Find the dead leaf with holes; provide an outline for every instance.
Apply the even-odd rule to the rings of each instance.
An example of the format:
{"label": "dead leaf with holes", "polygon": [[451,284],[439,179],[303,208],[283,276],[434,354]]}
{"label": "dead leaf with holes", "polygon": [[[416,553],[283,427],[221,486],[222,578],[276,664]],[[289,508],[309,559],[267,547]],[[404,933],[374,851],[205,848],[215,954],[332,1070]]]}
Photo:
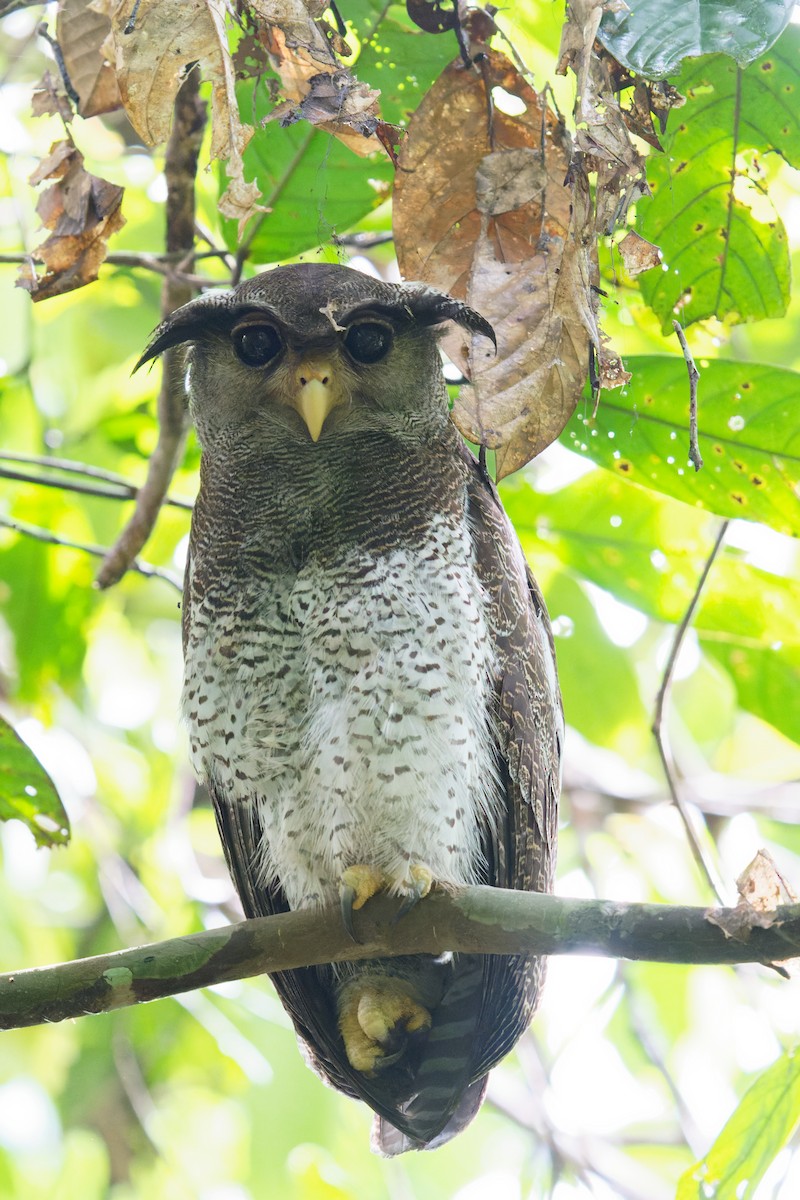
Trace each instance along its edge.
{"label": "dead leaf with holes", "polygon": [[797,903],[797,897],[780,872],[768,851],[761,849],[736,881],[740,900],[734,908],[726,910],[711,909],[706,912],[706,920],[721,928],[726,937],[741,941],[747,941],[753,928],[771,928],[775,923],[775,914],[780,904]]}
{"label": "dead leaf with holes", "polygon": [[254,10],[263,23],[259,35],[279,76],[286,101],[270,113],[269,120],[278,119],[285,125],[301,119],[333,134],[353,151],[362,156],[372,155],[381,145],[387,150],[397,138],[395,130],[381,121],[378,103],[380,92],[357,80],[338,60],[329,41],[300,0],[255,0]]}
{"label": "dead leaf with holes", "polygon": [[620,242],[618,246],[627,274],[633,278],[646,271],[661,265],[662,257],[660,249],[655,245],[631,229]]}
{"label": "dead leaf with holes", "polygon": [[122,102],[117,84],[111,35],[111,21],[109,12],[101,11],[87,0],[61,0],[56,18],[56,36],[72,86],[79,98],[78,111],[81,116],[88,117],[113,111],[121,107]]}
{"label": "dead leaf with holes", "polygon": [[570,0],[567,19],[562,34],[557,72],[564,75],[570,67],[578,79],[575,109],[576,146],[589,160],[584,164],[576,163],[574,170],[597,171],[595,227],[598,233],[610,234],[625,218],[630,204],[642,195],[649,195],[646,179],[644,158],[640,155],[632,141],[626,118],[613,85],[613,73],[618,64],[605,52],[602,59],[594,49],[605,0]]}
{"label": "dead leaf with holes", "polygon": [[46,71],[34,90],[32,95],[31,108],[33,116],[57,115],[67,124],[73,119],[74,113],[70,102],[63,88],[63,84],[60,79],[55,79],[50,72]]}
{"label": "dead leaf with holes", "polygon": [[255,184],[245,182],[242,154],[254,130],[239,120],[235,91],[235,75],[228,47],[223,0],[141,0],[134,15],[135,0],[121,0],[112,16],[118,82],[124,107],[134,128],[150,146],[164,142],[169,134],[175,98],[187,71],[197,65],[212,86],[212,157],[226,160],[229,187],[219,202],[224,216],[237,215],[241,234],[244,224],[261,207],[256,203],[260,194]]}
{"label": "dead leaf with holes", "polygon": [[[495,449],[498,479],[521,467],[560,435],[581,394],[588,371],[590,346],[600,344],[596,318],[596,266],[588,186],[575,193],[565,183],[570,161],[570,138],[553,112],[542,102],[508,58],[489,50],[478,71],[455,61],[442,74],[414,114],[401,154],[394,195],[394,234],[400,270],[405,278],[422,280],[465,300],[494,325],[498,341],[497,356],[488,341],[459,330],[445,339],[445,349],[468,378],[452,412],[456,425],[468,439]],[[523,101],[525,112],[513,118],[495,107],[490,127],[488,94],[497,87]]]}
{"label": "dead leaf with holes", "polygon": [[37,211],[45,228],[51,230],[50,236],[34,251],[33,257],[45,264],[45,275],[37,275],[31,264],[25,264],[16,283],[29,291],[34,301],[66,293],[95,280],[107,253],[107,239],[125,223],[120,211],[123,189],[85,171],[83,157],[69,138],[53,144],[49,154],[31,175],[29,182],[35,186],[47,180],[55,181],[39,198]]}

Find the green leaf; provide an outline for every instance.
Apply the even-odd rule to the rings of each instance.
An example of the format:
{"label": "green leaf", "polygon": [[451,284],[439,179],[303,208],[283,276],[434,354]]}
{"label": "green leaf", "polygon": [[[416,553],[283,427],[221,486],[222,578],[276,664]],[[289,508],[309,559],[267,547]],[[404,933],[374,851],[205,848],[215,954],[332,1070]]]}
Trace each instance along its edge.
{"label": "green leaf", "polygon": [[410,20],[405,5],[387,4],[382,0],[355,0],[347,5],[346,18],[363,44],[353,70],[359,80],[380,91],[379,107],[382,120],[404,126],[424,95],[455,55],[456,45],[453,35],[436,36],[425,33]]}
{"label": "green leaf", "polygon": [[681,1176],[675,1200],[751,1200],[768,1167],[789,1139],[800,1121],[800,1057],[791,1050],[765,1071],[748,1090],[707,1155]]}
{"label": "green leaf", "polygon": [[642,295],[661,320],[664,333],[671,333],[675,314],[686,324],[714,316],[732,323],[781,316],[787,308],[790,279],[786,231],[762,185],[759,156],[777,153],[791,163],[800,163],[800,110],[796,98],[800,84],[800,28],[791,27],[775,48],[745,72],[719,54],[688,64],[675,84],[687,97],[687,106],[672,115],[673,129],[664,139],[665,154],[649,156],[648,179],[654,198],[639,203],[637,228],[642,235],[660,246],[664,259],[663,269],[645,272],[639,281]]}
{"label": "green leaf", "polygon": [[[503,501],[535,570],[538,557],[556,555],[563,564],[648,616],[668,623],[679,623],[689,605],[713,542],[713,523],[701,512],[604,472],[594,472],[556,493],[540,497],[527,483],[516,481],[502,487]],[[693,621],[705,651],[730,671],[739,704],[798,741],[795,664],[800,658],[800,589],[796,581],[748,565],[735,550],[723,550],[713,565]]]}
{"label": "green leaf", "polygon": [[691,0],[665,5],[662,0],[636,0],[636,2],[604,13],[598,37],[619,61],[629,68],[651,79],[662,78],[675,72],[684,58],[720,52],[730,56],[743,68],[772,46],[789,21],[795,0]]}
{"label": "green leaf", "polygon": [[[565,572],[560,572],[548,581],[546,592],[548,608],[554,625],[559,677],[565,708],[570,724],[595,744],[609,748],[620,728],[645,728],[647,719],[630,653],[614,644],[608,637],[584,588]],[[614,681],[614,685],[606,691],[602,705],[598,704],[595,690],[586,686],[586,680],[593,677]]]}
{"label": "green leaf", "polygon": [[19,819],[29,828],[39,846],[65,845],[69,840],[69,821],[53,782],[30,749],[7,723],[0,717],[0,820]]}
{"label": "green leaf", "polygon": [[685,361],[677,356],[640,356],[625,360],[633,378],[623,390],[604,393],[595,417],[578,408],[561,437],[562,443],[625,478],[726,517],[739,517],[764,522],[783,534],[800,535],[800,428],[793,417],[800,388],[800,373],[769,366],[721,361],[701,362],[698,395],[698,442],[705,466],[697,473],[688,462],[689,430],[689,387]]}
{"label": "green leaf", "polygon": [[703,650],[727,670],[733,681],[740,706],[771,724],[787,737],[800,744],[800,707],[797,702],[797,682],[800,677],[800,645],[785,644],[778,640],[769,647],[754,647],[743,644],[701,636],[700,643]]}
{"label": "green leaf", "polygon": [[[382,202],[389,193],[394,168],[385,154],[374,154],[362,159],[330,134],[301,121],[283,128],[277,120],[258,127],[272,106],[263,81],[247,81],[237,89],[242,119],[256,126],[256,132],[244,153],[245,177],[256,182],[270,211],[256,218],[258,228],[250,247],[250,259],[262,263],[282,261],[330,241],[334,235],[343,233]],[[234,251],[240,246],[236,221],[222,221],[225,242]],[[227,186],[220,172],[221,191]]]}

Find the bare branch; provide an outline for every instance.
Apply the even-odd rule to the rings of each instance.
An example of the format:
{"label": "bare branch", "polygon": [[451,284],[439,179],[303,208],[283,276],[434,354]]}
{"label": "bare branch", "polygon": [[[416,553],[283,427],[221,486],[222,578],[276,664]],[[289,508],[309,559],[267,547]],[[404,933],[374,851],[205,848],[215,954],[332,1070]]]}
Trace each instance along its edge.
{"label": "bare branch", "polygon": [[[104,561],[97,578],[98,587],[106,588],[119,581],[152,532],[175,469],[182,455],[187,426],[180,352],[174,349],[166,352],[162,361],[162,381],[158,399],[159,439],[149,463],[147,479],[138,493],[134,513]],[[199,95],[199,71],[193,70],[188,75],[176,97],[172,128],[165,155],[165,173],[167,184],[167,253],[190,252],[194,245],[195,221],[195,183],[199,153],[206,120],[206,108]],[[192,286],[173,276],[166,276],[162,293],[162,318],[192,298]]]}
{"label": "bare branch", "polygon": [[699,375],[694,359],[689,348],[685,333],[679,321],[674,318],[673,327],[681,345],[688,372],[690,391],[689,414],[689,446],[688,457],[697,472],[705,465],[699,449],[698,439],[697,394]]}
{"label": "bare branch", "polygon": [[0,976],[0,1028],[13,1028],[80,1017],[258,974],[320,964],[422,953],[437,955],[446,952],[509,954],[592,954],[673,963],[765,962],[800,955],[800,904],[776,908],[770,928],[753,927],[746,942],[727,937],[713,920],[726,923],[727,911],[702,908],[576,899],[472,886],[454,894],[436,892],[398,921],[399,900],[380,895],[355,915],[356,944],[344,930],[338,907],[320,911],[302,910],[254,920],[114,953]]}
{"label": "bare branch", "polygon": [[12,13],[21,9],[35,7],[44,7],[45,0],[0,0],[0,19]]}
{"label": "bare branch", "polygon": [[652,730],[656,742],[672,800],[683,822],[693,854],[701,870],[721,904],[725,903],[722,885],[717,872],[704,850],[678,785],[674,759],[671,750],[664,722],[664,714],[669,699],[674,672],[680,651],[696,610],[704,586],[724,539],[729,523],[726,519],[721,524],[713,546],[699,578],[692,598],[676,631],[656,701]]}
{"label": "bare branch", "polygon": [[[80,480],[64,479],[56,475],[23,471],[0,466],[0,478],[109,499],[123,500],[136,499],[139,489],[121,476],[67,460],[51,459],[45,456],[24,455],[0,450],[0,460],[34,464],[70,474],[86,475],[106,482],[91,484]],[[192,502],[168,497],[163,502],[168,505],[191,511],[193,507]]]}
{"label": "bare branch", "polygon": [[[56,534],[47,529],[0,515],[0,526],[44,543],[71,549],[104,559],[109,548],[94,544],[75,541]],[[140,560],[136,559],[129,564],[129,569],[148,578],[159,578],[181,592],[182,582],[168,571]]]}

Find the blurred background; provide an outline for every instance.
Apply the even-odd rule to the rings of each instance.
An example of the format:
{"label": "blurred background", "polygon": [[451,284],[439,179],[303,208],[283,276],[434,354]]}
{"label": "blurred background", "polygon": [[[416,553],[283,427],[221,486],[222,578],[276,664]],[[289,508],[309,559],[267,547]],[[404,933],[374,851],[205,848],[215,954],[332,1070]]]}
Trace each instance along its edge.
{"label": "blurred background", "polygon": [[[540,1012],[516,1053],[492,1073],[487,1104],[469,1132],[438,1152],[385,1163],[369,1154],[369,1112],[323,1087],[302,1063],[286,1016],[265,979],[236,983],[103,1016],[5,1033],[0,1040],[0,1195],[11,1200],[210,1200],[481,1199],[660,1200],[674,1196],[680,1175],[706,1153],[753,1079],[796,1043],[800,1029],[799,985],[763,968],[685,967],[584,958],[553,958]],[[102,594],[92,587],[99,559],[88,551],[41,541],[46,532],[87,547],[110,546],[132,508],[129,501],[72,490],[90,477],[51,471],[39,459],[72,459],[141,485],[155,440],[156,373],[129,374],[159,316],[159,272],[110,261],[90,287],[35,305],[14,283],[15,265],[40,236],[29,174],[63,132],[59,118],[30,116],[31,86],[53,62],[36,7],[0,20],[0,450],[33,461],[0,460],[0,514],[40,533],[0,529],[0,709],[52,775],[70,817],[73,838],[65,849],[37,849],[30,832],[16,820],[0,828],[0,969],[7,971],[94,954],[237,920],[240,911],[225,869],[210,807],[191,776],[178,708],[181,673],[179,590],[199,461],[193,435],[170,494],[188,505],[165,507],[142,557],[161,573],[134,574]],[[716,903],[671,800],[650,726],[667,659],[727,509],[709,501],[708,480],[719,467],[708,439],[702,497],[694,500],[684,433],[667,427],[660,442],[642,418],[653,355],[670,355],[662,392],[685,386],[684,359],[609,244],[603,251],[604,325],[635,379],[596,414],[587,398],[555,445],[500,489],[551,609],[568,726],[557,890],[563,895],[704,905]],[[800,891],[800,616],[797,542],[780,529],[797,530],[798,392],[787,372],[800,368],[800,303],[795,292],[786,316],[734,327],[710,319],[691,331],[692,348],[713,400],[720,370],[742,405],[728,408],[725,471],[738,446],[748,473],[763,471],[776,519],[756,504],[757,520],[732,519],[678,658],[666,721],[678,781],[705,857],[733,903],[736,878],[762,846],[770,851],[784,877]],[[337,209],[339,144],[320,131],[303,153],[277,145],[278,125],[271,125],[263,170],[273,172],[271,227],[276,258],[328,258],[396,278],[385,164],[356,160],[372,190],[364,201],[360,178],[343,191],[354,205]],[[165,185],[160,154],[143,148],[120,112],[72,125],[88,169],[124,188],[124,225],[111,252],[158,252],[163,246]],[[539,84],[552,79],[562,19],[561,6],[542,1],[500,18]],[[800,235],[798,174],[775,154],[761,165],[797,262]],[[791,1138],[754,1194],[761,1200],[800,1196],[800,1164]],[[198,216],[211,241],[221,246],[219,168],[198,175]],[[646,487],[630,481],[624,463],[654,466]],[[558,77],[555,96],[569,111],[572,83]],[[437,44],[431,78],[455,52]],[[224,264],[209,258],[202,270],[223,279]],[[638,381],[631,361],[648,356]],[[783,369],[763,377],[753,363]]]}

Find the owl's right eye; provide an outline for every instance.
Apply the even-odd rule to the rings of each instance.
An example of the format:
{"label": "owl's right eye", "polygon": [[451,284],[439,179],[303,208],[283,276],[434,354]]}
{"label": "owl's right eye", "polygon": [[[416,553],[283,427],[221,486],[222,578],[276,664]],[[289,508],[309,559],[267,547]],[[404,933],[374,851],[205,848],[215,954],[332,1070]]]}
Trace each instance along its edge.
{"label": "owl's right eye", "polygon": [[256,367],[266,365],[278,355],[283,348],[282,340],[273,326],[265,324],[246,324],[234,329],[231,334],[232,344],[239,359],[247,366]]}

